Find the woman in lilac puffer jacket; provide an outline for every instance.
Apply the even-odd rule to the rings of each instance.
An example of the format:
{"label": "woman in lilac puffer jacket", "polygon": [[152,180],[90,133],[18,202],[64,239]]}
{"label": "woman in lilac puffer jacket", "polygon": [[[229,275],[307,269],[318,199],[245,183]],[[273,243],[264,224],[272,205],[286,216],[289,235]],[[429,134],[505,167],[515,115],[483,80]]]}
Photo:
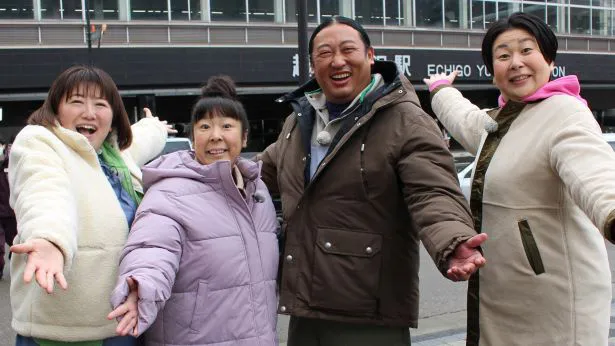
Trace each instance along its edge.
{"label": "woman in lilac puffer jacket", "polygon": [[111,297],[114,309],[109,318],[119,318],[118,334],[144,335],[145,345],[277,345],[276,328],[276,294],[275,281],[278,264],[277,222],[274,207],[267,189],[260,178],[260,164],[239,157],[241,149],[246,146],[248,123],[246,113],[236,97],[234,84],[229,77],[212,77],[203,89],[203,96],[193,108],[192,123],[194,151],[181,151],[162,156],[143,169],[144,185],[147,191],[138,211],[121,258],[119,282]]}

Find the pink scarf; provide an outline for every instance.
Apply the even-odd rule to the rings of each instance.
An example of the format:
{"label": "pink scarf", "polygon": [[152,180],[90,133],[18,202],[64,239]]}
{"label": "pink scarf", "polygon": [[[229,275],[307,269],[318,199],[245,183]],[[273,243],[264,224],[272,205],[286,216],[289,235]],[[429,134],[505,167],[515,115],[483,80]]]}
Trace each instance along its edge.
{"label": "pink scarf", "polygon": [[[530,102],[542,100],[550,97],[554,95],[567,95],[575,97],[587,106],[587,101],[580,96],[580,85],[576,75],[569,75],[554,80],[547,83],[536,91],[535,93],[522,99],[522,102]],[[503,107],[506,103],[506,102],[501,94],[498,99],[498,103],[499,107]]]}

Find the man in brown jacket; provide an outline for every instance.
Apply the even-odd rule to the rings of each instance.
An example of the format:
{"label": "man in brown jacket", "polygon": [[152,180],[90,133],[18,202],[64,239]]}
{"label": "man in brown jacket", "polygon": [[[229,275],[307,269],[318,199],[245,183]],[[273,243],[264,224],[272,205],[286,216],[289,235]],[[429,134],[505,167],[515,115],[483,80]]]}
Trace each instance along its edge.
{"label": "man in brown jacket", "polygon": [[280,138],[259,157],[263,160],[263,179],[273,193],[279,192],[282,200],[284,245],[281,262],[279,312],[291,315],[288,346],[382,345],[393,346],[410,344],[408,327],[417,327],[418,301],[419,238],[423,242],[441,272],[453,280],[465,280],[486,262],[477,248],[486,238],[486,234],[476,235],[469,210],[458,185],[452,157],[434,120],[423,112],[411,83],[398,72],[395,63],[374,60],[374,51],[365,30],[353,20],[336,16],[316,27],[309,43],[310,58],[316,78],[278,101],[290,101],[294,111],[286,120]]}

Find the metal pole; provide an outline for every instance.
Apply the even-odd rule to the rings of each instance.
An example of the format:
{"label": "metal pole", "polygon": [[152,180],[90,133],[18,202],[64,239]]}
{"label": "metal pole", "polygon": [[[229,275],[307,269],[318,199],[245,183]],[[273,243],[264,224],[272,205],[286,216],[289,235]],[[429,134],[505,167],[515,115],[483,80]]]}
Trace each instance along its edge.
{"label": "metal pole", "polygon": [[89,64],[93,65],[92,53],[91,32],[90,18],[89,7],[89,2],[88,0],[84,0],[85,19],[86,21],[86,35],[88,52],[88,56]]}
{"label": "metal pole", "polygon": [[297,19],[298,27],[299,69],[299,80],[300,84],[306,83],[309,79],[309,55],[308,48],[307,25],[307,0],[297,0],[296,3],[297,3],[298,17]]}

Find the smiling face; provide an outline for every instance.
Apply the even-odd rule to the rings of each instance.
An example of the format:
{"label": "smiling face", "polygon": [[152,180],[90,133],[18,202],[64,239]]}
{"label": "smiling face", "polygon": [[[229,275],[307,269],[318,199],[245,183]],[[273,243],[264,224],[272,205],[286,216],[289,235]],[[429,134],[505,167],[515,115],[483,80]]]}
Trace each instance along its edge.
{"label": "smiling face", "polygon": [[211,116],[207,116],[197,121],[193,126],[193,144],[197,161],[202,164],[209,164],[221,160],[226,160],[230,161],[234,164],[242,149],[246,147],[247,143],[247,132],[242,129],[241,121],[215,113]]}
{"label": "smiling face", "polygon": [[113,118],[113,111],[108,101],[101,96],[101,92],[99,88],[91,85],[89,86],[81,85],[70,93],[62,97],[58,107],[58,120],[62,127],[79,133],[85,136],[96,151],[100,149],[105,139],[111,131],[111,126]]}
{"label": "smiling face", "polygon": [[549,63],[546,61],[535,38],[525,30],[514,28],[501,33],[495,40],[493,46],[493,67],[494,71],[493,78],[494,83],[502,94],[505,100],[522,101],[523,98],[531,95],[548,82],[554,65],[553,62]]}
{"label": "smiling face", "polygon": [[374,51],[372,47],[367,48],[356,30],[347,25],[336,23],[321,30],[314,39],[311,57],[315,78],[322,89],[328,101],[332,103],[342,104],[351,102],[371,82],[371,67],[374,63]]}

